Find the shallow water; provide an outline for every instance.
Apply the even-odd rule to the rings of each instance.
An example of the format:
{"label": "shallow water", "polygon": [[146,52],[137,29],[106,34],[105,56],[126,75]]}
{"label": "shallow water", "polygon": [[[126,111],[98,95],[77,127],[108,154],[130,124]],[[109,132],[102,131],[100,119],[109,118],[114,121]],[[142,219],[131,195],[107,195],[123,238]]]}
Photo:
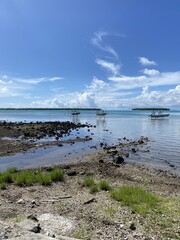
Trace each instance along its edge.
{"label": "shallow water", "polygon": [[103,142],[109,144],[117,144],[124,137],[134,140],[138,140],[141,136],[148,137],[150,141],[146,147],[151,151],[142,153],[138,156],[132,156],[126,161],[136,161],[158,167],[167,169],[178,174],[180,171],[180,111],[170,111],[170,117],[166,119],[152,120],[147,116],[151,113],[147,111],[108,111],[108,113],[105,117],[97,117],[94,111],[81,111],[80,116],[72,116],[70,111],[58,110],[0,110],[1,120],[12,121],[67,121],[71,121],[91,124],[96,126],[96,128],[92,128],[89,133],[87,128],[81,129],[78,134],[76,131],[72,132],[70,138],[82,137],[89,135],[93,140],[83,143],[77,143],[72,145],[66,144],[62,148],[55,147],[44,149],[40,149],[36,151],[30,151],[30,153],[20,154],[10,157],[0,157],[0,169],[1,171],[12,166],[16,166],[20,168],[44,165],[50,163],[57,163],[67,161],[72,157],[75,161],[80,159],[80,155],[91,152],[96,150],[91,146],[99,146],[100,142]]}

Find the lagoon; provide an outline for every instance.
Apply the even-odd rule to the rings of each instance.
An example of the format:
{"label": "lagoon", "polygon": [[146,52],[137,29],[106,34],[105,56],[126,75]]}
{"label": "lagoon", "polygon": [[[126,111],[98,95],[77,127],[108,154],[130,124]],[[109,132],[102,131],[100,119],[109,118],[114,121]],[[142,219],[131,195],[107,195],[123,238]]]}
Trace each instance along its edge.
{"label": "lagoon", "polygon": [[[81,160],[81,155],[96,151],[97,151],[93,146],[99,146],[100,141],[109,145],[118,144],[123,138],[127,138],[131,140],[138,140],[141,136],[148,137],[149,141],[144,151],[137,155],[130,155],[126,161],[133,161],[153,166],[154,167],[167,170],[174,173],[179,174],[180,170],[180,111],[170,111],[170,116],[166,119],[151,120],[148,116],[150,113],[149,111],[113,110],[108,110],[106,117],[97,117],[95,111],[82,110],[79,116],[72,116],[71,111],[65,110],[0,110],[0,120],[11,121],[35,122],[36,121],[72,121],[76,123],[80,122],[95,125],[96,127],[92,129],[91,134],[92,140],[85,143],[76,143],[73,145],[64,145],[63,148],[54,147],[45,149],[39,149],[35,151],[31,151],[24,154],[18,154],[14,156],[4,157],[0,157],[0,170],[8,168],[15,165],[20,168],[44,165],[54,163],[58,163],[71,160],[76,161]],[[79,137],[88,135],[87,129],[79,129]],[[76,133],[72,132],[70,137],[74,137]]]}

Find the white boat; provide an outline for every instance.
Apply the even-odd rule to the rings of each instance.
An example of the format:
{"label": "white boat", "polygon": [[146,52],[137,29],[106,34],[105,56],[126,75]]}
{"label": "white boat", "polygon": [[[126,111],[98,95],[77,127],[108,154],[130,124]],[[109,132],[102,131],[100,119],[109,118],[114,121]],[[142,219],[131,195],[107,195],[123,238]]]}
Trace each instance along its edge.
{"label": "white boat", "polygon": [[167,117],[171,114],[163,113],[160,111],[157,113],[156,114],[154,110],[152,113],[153,114],[151,114],[148,116],[152,118],[150,119],[157,119]]}
{"label": "white boat", "polygon": [[98,110],[96,113],[97,116],[103,116],[108,115],[106,114],[108,113],[103,110]]}

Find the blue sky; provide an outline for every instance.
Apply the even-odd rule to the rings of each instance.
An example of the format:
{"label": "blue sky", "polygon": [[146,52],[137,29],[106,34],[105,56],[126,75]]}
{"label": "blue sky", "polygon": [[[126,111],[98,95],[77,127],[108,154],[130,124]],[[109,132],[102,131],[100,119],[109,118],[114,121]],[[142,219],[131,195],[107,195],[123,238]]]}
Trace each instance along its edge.
{"label": "blue sky", "polygon": [[180,32],[179,28],[180,16],[179,12],[180,6],[180,0],[61,0],[0,0],[0,107],[100,107],[106,109],[130,109],[134,107],[169,107],[173,109],[180,109]]}

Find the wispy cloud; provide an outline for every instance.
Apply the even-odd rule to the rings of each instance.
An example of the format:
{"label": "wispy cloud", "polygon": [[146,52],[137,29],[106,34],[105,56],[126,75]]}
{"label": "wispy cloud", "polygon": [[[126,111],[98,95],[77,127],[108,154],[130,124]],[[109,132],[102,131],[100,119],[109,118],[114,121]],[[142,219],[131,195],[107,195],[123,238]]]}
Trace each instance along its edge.
{"label": "wispy cloud", "polygon": [[[60,81],[64,78],[60,77],[50,77],[32,78],[23,78],[5,75],[1,76],[0,77],[0,97],[17,96],[22,96],[26,97],[32,94],[33,94],[33,88],[35,88],[37,84],[51,83],[55,81]],[[31,93],[29,92],[32,91]]]}
{"label": "wispy cloud", "polygon": [[109,72],[114,76],[117,76],[119,73],[120,69],[120,65],[118,64],[112,63],[114,62],[109,62],[105,60],[99,59],[97,58],[95,62],[103,68],[107,70]]}
{"label": "wispy cloud", "polygon": [[28,84],[37,84],[45,82],[49,82],[62,80],[65,78],[59,77],[52,77],[50,78],[46,77],[43,77],[39,78],[14,78],[13,80],[17,82]]}
{"label": "wispy cloud", "polygon": [[154,61],[150,60],[147,58],[143,57],[139,57],[139,63],[143,66],[155,66],[158,64]]}
{"label": "wispy cloud", "polygon": [[91,40],[92,44],[93,44],[100,49],[108,53],[117,59],[119,58],[117,53],[112,47],[108,45],[103,42],[103,38],[106,36],[111,35],[113,35],[107,32],[103,32],[99,31],[101,32],[97,32],[93,35],[95,36],[91,38]]}

